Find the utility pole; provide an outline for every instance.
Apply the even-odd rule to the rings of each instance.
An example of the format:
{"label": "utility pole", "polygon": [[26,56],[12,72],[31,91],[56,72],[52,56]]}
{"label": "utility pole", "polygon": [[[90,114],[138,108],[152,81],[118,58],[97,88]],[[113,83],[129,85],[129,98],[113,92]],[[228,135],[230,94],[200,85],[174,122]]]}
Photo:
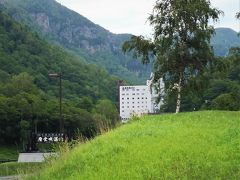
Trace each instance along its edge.
{"label": "utility pole", "polygon": [[59,78],[59,120],[60,130],[59,128],[60,133],[64,133],[64,124],[62,114],[62,73],[53,73],[48,75],[50,76],[48,77],[52,77]]}
{"label": "utility pole", "polygon": [[59,108],[60,114],[60,133],[64,133],[63,116],[62,118],[62,73],[60,73],[59,76],[59,104],[60,110]]}

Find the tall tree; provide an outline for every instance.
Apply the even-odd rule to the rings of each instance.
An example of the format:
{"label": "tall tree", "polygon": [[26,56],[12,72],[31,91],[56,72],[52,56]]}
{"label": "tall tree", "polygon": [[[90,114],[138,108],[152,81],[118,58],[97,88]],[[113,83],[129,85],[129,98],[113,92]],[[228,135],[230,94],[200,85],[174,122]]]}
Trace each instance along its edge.
{"label": "tall tree", "polygon": [[143,36],[133,36],[130,41],[125,42],[123,46],[123,51],[126,52],[133,50],[134,56],[142,58],[142,63],[149,63],[151,60],[151,56],[153,56],[154,62],[154,73],[156,82],[159,78],[163,78],[166,85],[165,88],[169,90],[175,89],[177,93],[176,113],[180,112],[181,96],[182,89],[191,77],[200,74],[209,61],[213,59],[213,54],[212,49],[210,46],[210,40],[211,36],[214,32],[214,28],[209,25],[210,20],[216,22],[222,12],[218,9],[211,7],[210,0],[157,0],[152,13],[149,18],[150,24],[154,27],[153,40],[144,38]]}

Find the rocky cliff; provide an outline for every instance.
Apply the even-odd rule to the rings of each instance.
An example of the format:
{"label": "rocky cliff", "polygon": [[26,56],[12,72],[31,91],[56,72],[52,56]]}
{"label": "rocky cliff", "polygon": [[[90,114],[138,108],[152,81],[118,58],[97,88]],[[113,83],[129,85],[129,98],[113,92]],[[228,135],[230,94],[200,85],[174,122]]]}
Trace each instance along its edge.
{"label": "rocky cliff", "polygon": [[84,57],[87,62],[96,64],[105,68],[108,72],[132,83],[143,83],[149,76],[151,71],[151,67],[142,65],[139,61],[133,59],[131,55],[124,55],[121,50],[122,43],[130,38],[130,34],[114,34],[90,21],[86,18],[75,12],[70,10],[53,0],[9,0],[5,5],[5,11],[17,20],[27,25],[51,42],[59,44],[79,55]]}

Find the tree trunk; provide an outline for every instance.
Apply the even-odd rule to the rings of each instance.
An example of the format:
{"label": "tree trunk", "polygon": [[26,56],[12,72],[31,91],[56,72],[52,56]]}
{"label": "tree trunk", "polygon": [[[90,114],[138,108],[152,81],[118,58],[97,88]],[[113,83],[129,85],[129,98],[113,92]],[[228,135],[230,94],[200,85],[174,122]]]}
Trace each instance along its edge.
{"label": "tree trunk", "polygon": [[182,82],[182,73],[180,73],[179,80],[177,88],[177,95],[176,110],[176,114],[180,112],[181,102],[181,96]]}

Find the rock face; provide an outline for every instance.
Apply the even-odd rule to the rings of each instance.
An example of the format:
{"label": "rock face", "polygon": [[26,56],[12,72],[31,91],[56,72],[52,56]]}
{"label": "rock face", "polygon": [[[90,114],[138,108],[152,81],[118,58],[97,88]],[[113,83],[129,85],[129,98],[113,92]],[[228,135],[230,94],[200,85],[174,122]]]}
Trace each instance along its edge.
{"label": "rock face", "polygon": [[[151,66],[143,66],[140,62],[133,59],[131,55],[123,55],[121,48],[123,42],[129,39],[131,35],[127,34],[114,34],[90,21],[86,18],[75,12],[70,10],[53,0],[0,0],[6,8],[6,12],[16,19],[18,21],[27,25],[46,39],[64,47],[72,51],[78,55],[85,58],[87,62],[96,64],[98,66],[104,67],[108,72],[132,83],[140,84],[145,83],[151,72]],[[236,32],[228,29],[222,30],[217,29],[216,36],[212,38],[212,44],[214,47],[215,54],[218,56],[223,56],[227,54],[229,48],[233,45],[240,45],[240,42]]]}
{"label": "rock face", "polygon": [[123,55],[121,48],[123,42],[129,39],[131,35],[127,34],[114,34],[90,21],[86,18],[75,12],[70,10],[53,0],[7,0],[7,12],[18,21],[27,25],[37,32],[46,39],[61,45],[70,50],[84,57],[88,62],[96,64],[103,67],[111,74],[118,76],[123,79],[135,83],[145,83],[146,79],[149,77],[151,70],[150,66],[143,66],[140,62],[133,59],[131,55]]}
{"label": "rock face", "polygon": [[[4,3],[7,12],[18,21],[27,25],[46,39],[59,45],[61,45],[66,48],[85,58],[87,62],[96,64],[98,66],[102,66],[110,73],[130,82],[139,84],[145,83],[145,81],[149,76],[151,72],[151,66],[144,66],[139,62],[133,59],[131,55],[124,55],[121,50],[122,43],[129,39],[131,35],[127,34],[114,34],[90,21],[86,18],[75,12],[70,10],[53,0],[0,0],[0,3]],[[212,39],[212,44],[214,47],[215,54],[218,56],[224,56],[228,53],[228,49],[232,46],[240,45],[239,37],[237,37],[237,33],[229,29],[219,30],[217,28],[216,35]]]}
{"label": "rock face", "polygon": [[[116,51],[121,51],[121,42],[122,44],[121,36],[116,35],[93,23],[84,17],[72,11],[52,0],[28,0],[28,3],[22,0],[18,0],[18,2],[21,2],[21,5],[26,14],[31,16],[32,19],[44,35],[50,35],[54,36],[56,41],[59,41],[65,46],[73,48],[82,48],[89,51],[87,53],[93,54],[98,53],[102,51],[109,51],[110,53],[115,50]],[[126,39],[130,36],[126,34],[126,38],[124,37]],[[26,20],[22,18],[22,22]],[[9,0],[10,2],[15,0]]]}
{"label": "rock face", "polygon": [[39,13],[35,14],[32,14],[32,17],[36,20],[37,24],[41,27],[43,31],[47,33],[51,31],[49,23],[49,17],[44,13]]}

